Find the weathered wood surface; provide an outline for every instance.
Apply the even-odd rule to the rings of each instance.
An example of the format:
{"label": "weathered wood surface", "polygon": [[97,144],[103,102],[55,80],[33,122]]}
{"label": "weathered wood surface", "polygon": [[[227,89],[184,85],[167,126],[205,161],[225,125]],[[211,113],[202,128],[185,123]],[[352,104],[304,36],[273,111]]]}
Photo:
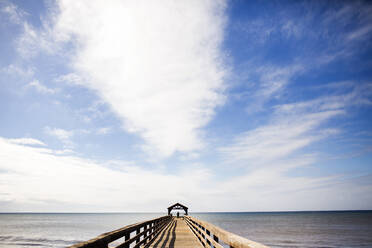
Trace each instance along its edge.
{"label": "weathered wood surface", "polygon": [[234,248],[268,248],[267,246],[244,238],[222,229],[209,223],[189,216],[185,216],[181,218],[177,218],[169,216],[165,216],[159,218],[131,225],[119,229],[99,236],[90,240],[72,246],[69,248],[104,248],[113,247],[114,241],[121,239],[121,244],[115,246],[115,248],[192,248],[222,248],[228,246]]}
{"label": "weathered wood surface", "polygon": [[198,236],[200,242],[202,242],[205,247],[222,247],[220,243],[221,241],[227,245],[234,248],[270,248],[264,245],[242,237],[222,229],[212,224],[189,216],[185,216],[184,218],[186,222],[190,227],[194,234]]}
{"label": "weathered wood surface", "polygon": [[203,247],[195,235],[194,235],[189,227],[183,219],[184,218],[173,218],[173,219],[164,230],[160,232],[158,236],[152,241],[148,243],[145,247],[148,248],[201,248]]}

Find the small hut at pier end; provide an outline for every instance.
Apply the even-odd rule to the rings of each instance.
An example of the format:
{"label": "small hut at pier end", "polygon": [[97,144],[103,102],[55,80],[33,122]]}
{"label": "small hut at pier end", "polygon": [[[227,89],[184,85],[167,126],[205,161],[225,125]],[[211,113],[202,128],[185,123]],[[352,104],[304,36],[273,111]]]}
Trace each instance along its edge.
{"label": "small hut at pier end", "polygon": [[185,206],[179,203],[175,203],[177,204],[174,204],[169,207],[168,208],[168,215],[171,215],[171,211],[174,210],[184,210],[186,216],[187,214],[188,216],[188,207]]}

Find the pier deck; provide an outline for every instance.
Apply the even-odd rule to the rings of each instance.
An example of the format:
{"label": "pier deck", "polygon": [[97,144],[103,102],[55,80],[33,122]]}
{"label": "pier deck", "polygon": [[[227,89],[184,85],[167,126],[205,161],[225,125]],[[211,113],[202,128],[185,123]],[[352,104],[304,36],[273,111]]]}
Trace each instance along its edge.
{"label": "pier deck", "polygon": [[168,225],[155,239],[145,246],[147,248],[175,248],[173,247],[182,248],[201,248],[203,247],[197,237],[193,234],[191,230],[183,218],[174,218]]}
{"label": "pier deck", "polygon": [[[197,219],[188,215],[188,208],[180,203],[176,203],[168,208],[168,215],[138,223],[132,224],[110,232],[104,233],[92,239],[71,246],[68,248],[222,248],[226,247],[235,248],[269,248],[264,245],[229,232],[218,227],[208,222]],[[176,218],[171,215],[171,210],[184,210],[185,214],[183,217],[179,217],[179,211]]]}

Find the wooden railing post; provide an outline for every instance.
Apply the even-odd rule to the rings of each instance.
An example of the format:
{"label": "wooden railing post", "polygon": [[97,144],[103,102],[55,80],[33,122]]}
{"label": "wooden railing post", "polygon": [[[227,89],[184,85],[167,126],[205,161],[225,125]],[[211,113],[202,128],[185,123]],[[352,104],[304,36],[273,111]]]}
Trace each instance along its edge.
{"label": "wooden railing post", "polygon": [[[140,229],[142,228],[138,228],[136,231],[136,235],[137,235],[141,232]],[[140,242],[140,238],[139,236],[136,240],[136,244],[138,244]]]}
{"label": "wooden railing post", "polygon": [[99,248],[108,248],[108,244],[105,242],[99,242],[98,247]]}
{"label": "wooden railing post", "polygon": [[213,239],[217,242],[219,242],[219,240],[217,236],[213,235]]}
{"label": "wooden railing post", "polygon": [[[124,237],[125,237],[125,241],[128,241],[130,238],[130,232],[126,233]],[[129,244],[127,244],[122,248],[129,248]]]}
{"label": "wooden railing post", "polygon": [[144,227],[144,236],[143,237],[145,241],[144,243],[148,242],[146,240],[146,239],[148,235],[147,236],[148,232],[148,228],[146,227],[148,227],[147,223]]}
{"label": "wooden railing post", "polygon": [[[206,229],[205,230],[207,235],[210,236],[210,231]],[[207,238],[206,240],[207,242],[210,247],[211,247],[211,243]]]}
{"label": "wooden railing post", "polygon": [[[200,227],[204,232],[205,230],[205,228],[204,227],[200,225]],[[203,232],[201,234],[204,239],[206,239],[206,238]]]}

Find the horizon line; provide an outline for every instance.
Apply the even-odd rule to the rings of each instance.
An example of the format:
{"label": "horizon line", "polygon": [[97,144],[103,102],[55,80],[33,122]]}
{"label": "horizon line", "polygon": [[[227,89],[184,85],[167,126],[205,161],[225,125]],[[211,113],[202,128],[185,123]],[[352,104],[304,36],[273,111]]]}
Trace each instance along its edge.
{"label": "horizon line", "polygon": [[[312,212],[367,212],[372,211],[372,209],[356,209],[350,210],[351,209],[347,210],[298,210],[270,211],[191,211],[188,213],[196,213],[194,214],[203,213],[257,213],[291,213]],[[94,212],[42,212],[22,211],[18,211],[14,212],[0,212],[0,214],[151,214],[166,213],[166,211],[162,212],[148,212],[142,211],[136,212],[130,211],[126,212],[124,211],[98,212],[100,211]]]}

